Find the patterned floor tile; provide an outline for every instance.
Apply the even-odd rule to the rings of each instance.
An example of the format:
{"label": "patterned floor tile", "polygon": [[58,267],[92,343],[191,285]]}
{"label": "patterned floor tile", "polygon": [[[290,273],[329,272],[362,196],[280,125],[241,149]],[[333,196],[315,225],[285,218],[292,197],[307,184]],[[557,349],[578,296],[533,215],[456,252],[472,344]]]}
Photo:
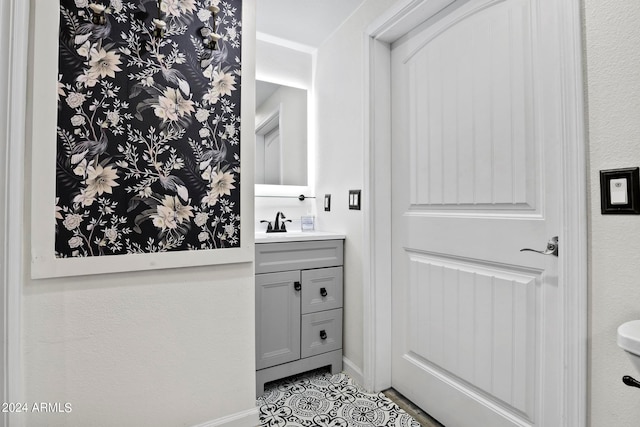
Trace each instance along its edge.
{"label": "patterned floor tile", "polygon": [[344,373],[334,375],[324,372],[317,372],[304,376],[294,377],[277,382],[266,389],[265,394],[258,398],[257,403],[259,408],[261,427],[280,427],[284,426],[301,427],[420,427],[419,423],[383,394],[368,393],[356,384]]}

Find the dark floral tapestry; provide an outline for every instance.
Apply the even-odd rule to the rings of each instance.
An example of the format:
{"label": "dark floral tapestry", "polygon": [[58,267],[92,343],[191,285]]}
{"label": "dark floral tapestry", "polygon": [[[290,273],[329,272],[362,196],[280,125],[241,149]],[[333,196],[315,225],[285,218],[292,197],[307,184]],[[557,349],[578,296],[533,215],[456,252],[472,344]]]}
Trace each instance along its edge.
{"label": "dark floral tapestry", "polygon": [[56,206],[56,257],[75,257],[240,247],[240,144],[241,28],[241,0],[105,0],[92,3],[86,0],[61,0],[60,7]]}

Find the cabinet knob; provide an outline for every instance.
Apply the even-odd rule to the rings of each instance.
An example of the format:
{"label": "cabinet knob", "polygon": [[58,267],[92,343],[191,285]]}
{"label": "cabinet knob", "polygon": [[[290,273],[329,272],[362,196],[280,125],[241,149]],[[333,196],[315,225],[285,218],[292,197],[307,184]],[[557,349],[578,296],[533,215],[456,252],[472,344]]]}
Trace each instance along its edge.
{"label": "cabinet knob", "polygon": [[327,296],[327,292],[326,288],[322,287],[321,289],[320,287],[320,293],[322,297],[326,297]]}
{"label": "cabinet knob", "polygon": [[294,288],[296,291],[300,291],[301,289],[301,283],[299,281],[295,281],[297,282],[294,282]]}
{"label": "cabinet knob", "polygon": [[321,330],[320,333],[320,338],[323,340],[327,339],[327,334],[325,330]]}

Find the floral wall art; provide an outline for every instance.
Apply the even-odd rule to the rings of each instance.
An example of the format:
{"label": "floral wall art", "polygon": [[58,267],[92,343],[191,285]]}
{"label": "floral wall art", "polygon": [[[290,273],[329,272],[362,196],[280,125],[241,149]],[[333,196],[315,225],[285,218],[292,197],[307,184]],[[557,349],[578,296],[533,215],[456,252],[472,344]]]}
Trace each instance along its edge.
{"label": "floral wall art", "polygon": [[230,248],[240,246],[240,180],[241,0],[115,0],[91,3],[86,0],[60,0],[56,181],[56,222],[55,255],[59,258]]}

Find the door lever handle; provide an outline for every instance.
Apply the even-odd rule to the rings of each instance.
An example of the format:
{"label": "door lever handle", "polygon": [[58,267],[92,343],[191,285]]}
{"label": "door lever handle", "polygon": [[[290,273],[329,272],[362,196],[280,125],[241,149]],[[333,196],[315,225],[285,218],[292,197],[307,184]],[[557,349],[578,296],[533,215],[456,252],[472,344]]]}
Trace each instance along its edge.
{"label": "door lever handle", "polygon": [[634,378],[630,376],[626,375],[624,376],[623,376],[622,380],[624,384],[631,387],[635,387],[640,388],[640,382],[638,381]]}
{"label": "door lever handle", "polygon": [[552,255],[558,257],[558,236],[554,236],[548,241],[546,249],[543,251],[528,248],[524,248],[520,250],[520,252],[529,251],[534,252],[545,255]]}

